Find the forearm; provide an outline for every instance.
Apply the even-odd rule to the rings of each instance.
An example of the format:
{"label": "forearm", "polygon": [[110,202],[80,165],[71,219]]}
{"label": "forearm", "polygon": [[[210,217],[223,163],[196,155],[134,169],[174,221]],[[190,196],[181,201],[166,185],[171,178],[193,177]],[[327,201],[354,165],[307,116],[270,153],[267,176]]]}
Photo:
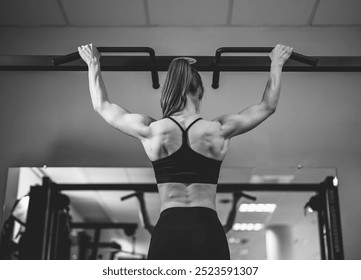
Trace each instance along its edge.
{"label": "forearm", "polygon": [[262,102],[263,103],[268,107],[273,110],[275,110],[277,106],[279,100],[281,88],[281,80],[282,66],[278,64],[272,63],[271,66],[270,75],[263,95]]}
{"label": "forearm", "polygon": [[105,103],[109,102],[104,82],[102,78],[100,67],[100,63],[99,62],[96,62],[89,64],[88,69],[89,88],[93,107],[96,110],[100,109]]}

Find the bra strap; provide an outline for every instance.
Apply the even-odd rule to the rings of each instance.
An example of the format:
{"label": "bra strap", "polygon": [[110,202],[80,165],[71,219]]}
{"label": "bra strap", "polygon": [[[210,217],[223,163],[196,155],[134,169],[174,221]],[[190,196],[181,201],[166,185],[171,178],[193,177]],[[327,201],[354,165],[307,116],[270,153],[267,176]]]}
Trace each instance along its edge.
{"label": "bra strap", "polygon": [[172,117],[168,116],[167,118],[171,119],[173,122],[177,124],[182,131],[182,132],[186,132],[185,131],[181,125],[174,119]]}
{"label": "bra strap", "polygon": [[186,131],[185,129],[186,133],[190,128],[192,126],[198,121],[202,119],[203,118],[199,118],[195,120],[187,127]]}
{"label": "bra strap", "polygon": [[172,117],[168,116],[167,118],[171,119],[174,123],[176,123],[181,130],[182,132],[182,146],[187,145],[188,145],[188,140],[187,133],[190,127],[194,125],[197,121],[201,120],[203,118],[199,118],[193,121],[186,129],[185,131],[182,126],[174,119]]}

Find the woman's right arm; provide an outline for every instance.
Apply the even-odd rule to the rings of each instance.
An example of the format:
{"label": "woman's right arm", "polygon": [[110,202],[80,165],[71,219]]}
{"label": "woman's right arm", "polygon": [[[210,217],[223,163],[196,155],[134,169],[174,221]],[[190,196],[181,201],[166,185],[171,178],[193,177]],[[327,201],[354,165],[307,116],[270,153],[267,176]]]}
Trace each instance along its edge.
{"label": "woman's right arm", "polygon": [[270,55],[271,61],[271,65],[270,74],[261,102],[253,106],[249,107],[237,114],[230,114],[221,116],[213,120],[220,122],[222,133],[225,138],[230,138],[244,133],[256,127],[274,113],[276,109],[280,95],[281,79],[282,68],[284,64],[290,56],[292,52],[292,48],[278,44],[273,50]]}
{"label": "woman's right arm", "polygon": [[91,44],[77,48],[81,57],[86,63],[88,67],[89,88],[93,107],[96,112],[107,122],[112,126],[121,132],[139,139],[149,138],[151,134],[149,126],[155,120],[148,116],[140,114],[134,114],[122,107],[109,101],[105,85],[101,74],[100,61],[100,55],[96,47]]}

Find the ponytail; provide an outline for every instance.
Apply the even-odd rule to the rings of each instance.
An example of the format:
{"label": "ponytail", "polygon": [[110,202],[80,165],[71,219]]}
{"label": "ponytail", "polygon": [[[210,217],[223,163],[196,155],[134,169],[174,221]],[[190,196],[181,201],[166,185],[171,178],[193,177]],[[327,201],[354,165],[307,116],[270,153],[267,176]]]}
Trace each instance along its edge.
{"label": "ponytail", "polygon": [[186,105],[187,99],[187,94],[195,95],[199,89],[201,90],[199,99],[201,99],[203,95],[203,87],[201,78],[198,72],[192,67],[187,59],[181,58],[177,58],[171,62],[168,71],[162,92],[161,99],[161,106],[164,118],[184,109]]}

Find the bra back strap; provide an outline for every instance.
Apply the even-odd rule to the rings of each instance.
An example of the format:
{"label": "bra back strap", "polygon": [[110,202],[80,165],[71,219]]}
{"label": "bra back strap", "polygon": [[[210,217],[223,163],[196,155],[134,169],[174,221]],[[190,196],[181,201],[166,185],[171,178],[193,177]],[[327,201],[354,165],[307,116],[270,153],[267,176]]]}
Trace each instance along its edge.
{"label": "bra back strap", "polygon": [[173,122],[177,124],[182,131],[183,133],[185,131],[181,125],[174,119],[172,117],[168,116],[167,118],[171,119]]}
{"label": "bra back strap", "polygon": [[202,119],[203,118],[199,118],[195,120],[187,127],[188,128],[184,131],[188,131],[190,128],[192,126],[198,121]]}

